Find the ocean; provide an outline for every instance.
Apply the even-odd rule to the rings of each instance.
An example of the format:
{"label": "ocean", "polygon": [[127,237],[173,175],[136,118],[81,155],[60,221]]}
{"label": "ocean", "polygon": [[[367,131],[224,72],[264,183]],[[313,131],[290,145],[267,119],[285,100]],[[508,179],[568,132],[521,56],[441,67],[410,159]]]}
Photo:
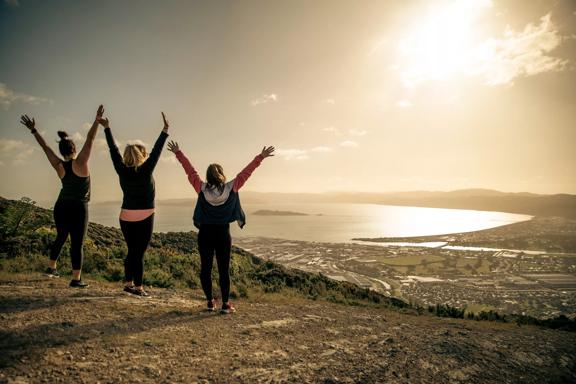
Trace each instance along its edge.
{"label": "ocean", "polygon": [[[231,228],[233,237],[266,237],[292,240],[342,243],[351,242],[352,238],[396,237],[425,236],[474,231],[501,226],[531,219],[529,215],[482,211],[381,205],[371,204],[328,203],[279,204],[268,203],[264,204],[242,204],[247,217],[247,224],[242,230],[233,222]],[[197,230],[192,224],[193,204],[165,204],[157,202],[154,231],[160,232]],[[118,218],[120,204],[102,203],[91,203],[90,208],[90,221],[109,226],[119,227]],[[287,211],[307,214],[300,216],[264,216],[253,213],[259,210]]]}

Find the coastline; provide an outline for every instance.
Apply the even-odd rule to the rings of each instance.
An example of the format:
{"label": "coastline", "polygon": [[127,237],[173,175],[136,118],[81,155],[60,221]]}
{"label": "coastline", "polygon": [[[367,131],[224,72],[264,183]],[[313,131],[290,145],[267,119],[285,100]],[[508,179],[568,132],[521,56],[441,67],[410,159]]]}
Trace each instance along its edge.
{"label": "coastline", "polygon": [[[349,282],[420,305],[432,305],[443,303],[472,311],[493,310],[503,313],[525,314],[540,318],[547,318],[562,314],[570,316],[576,315],[576,220],[553,217],[536,217],[531,220],[479,231],[433,236],[370,239],[362,243],[332,243],[303,241],[261,237],[245,238],[234,237],[234,244],[264,259],[309,272],[321,273],[335,280]],[[427,247],[422,245],[433,241],[440,243],[438,247]],[[408,239],[410,244],[401,244]]]}
{"label": "coastline", "polygon": [[534,217],[529,220],[477,231],[427,236],[403,237],[357,238],[351,240],[369,243],[388,243],[392,245],[396,243],[424,243],[443,242],[448,246],[493,248],[498,249],[523,250],[545,252],[570,253],[576,252],[576,220],[558,217]]}

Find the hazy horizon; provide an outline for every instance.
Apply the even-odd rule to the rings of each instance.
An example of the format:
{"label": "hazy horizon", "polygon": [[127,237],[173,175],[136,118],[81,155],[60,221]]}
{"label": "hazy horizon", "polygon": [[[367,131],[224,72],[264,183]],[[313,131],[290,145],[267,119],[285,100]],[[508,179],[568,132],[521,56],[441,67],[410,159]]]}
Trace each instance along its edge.
{"label": "hazy horizon", "polygon": [[[57,151],[56,130],[67,130],[81,147],[98,105],[104,103],[116,139],[122,146],[129,140],[140,140],[150,147],[162,128],[161,110],[170,119],[170,139],[176,140],[203,177],[208,163],[220,162],[231,180],[265,145],[275,145],[278,155],[263,162],[245,186],[245,192],[316,193],[390,193],[406,191],[450,191],[475,188],[544,194],[576,194],[576,132],[574,128],[576,113],[576,3],[570,0],[531,2],[517,0],[421,1],[247,1],[239,2],[163,1],[78,1],[2,0],[0,4],[0,179],[0,196],[11,198],[26,196],[41,202],[55,201],[61,184],[33,137],[18,123],[20,114],[32,115],[48,143]],[[120,201],[122,194],[105,145],[103,132],[99,132],[90,162],[93,202]],[[193,198],[195,193],[173,155],[165,149],[155,173],[157,200]]]}

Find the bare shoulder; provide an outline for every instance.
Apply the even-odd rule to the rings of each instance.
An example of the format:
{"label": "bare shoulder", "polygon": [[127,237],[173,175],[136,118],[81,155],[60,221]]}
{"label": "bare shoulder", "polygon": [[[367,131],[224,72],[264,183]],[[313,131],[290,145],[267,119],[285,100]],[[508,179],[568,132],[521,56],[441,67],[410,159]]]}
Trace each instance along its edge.
{"label": "bare shoulder", "polygon": [[89,175],[89,171],[87,163],[83,163],[78,161],[75,159],[71,162],[72,166],[72,170],[74,174],[80,177],[88,177]]}

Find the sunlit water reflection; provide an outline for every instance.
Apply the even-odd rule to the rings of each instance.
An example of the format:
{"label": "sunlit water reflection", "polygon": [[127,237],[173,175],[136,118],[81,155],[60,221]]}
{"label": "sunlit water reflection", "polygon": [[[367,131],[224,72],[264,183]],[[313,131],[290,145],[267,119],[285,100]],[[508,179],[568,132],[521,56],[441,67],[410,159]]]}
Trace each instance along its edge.
{"label": "sunlit water reflection", "polygon": [[[234,237],[255,236],[281,238],[293,240],[325,242],[350,242],[352,238],[397,237],[404,237],[434,235],[481,230],[527,220],[532,217],[527,215],[480,211],[377,205],[373,204],[247,204],[242,205],[247,215],[247,224],[241,231],[236,224],[232,224],[232,233]],[[194,229],[192,223],[193,205],[165,205],[157,204],[155,219],[155,231],[161,232],[174,231],[188,231]],[[118,218],[119,206],[111,204],[91,204],[90,220],[106,225],[118,227]],[[262,216],[253,214],[258,210],[272,210],[304,213],[308,216]]]}

